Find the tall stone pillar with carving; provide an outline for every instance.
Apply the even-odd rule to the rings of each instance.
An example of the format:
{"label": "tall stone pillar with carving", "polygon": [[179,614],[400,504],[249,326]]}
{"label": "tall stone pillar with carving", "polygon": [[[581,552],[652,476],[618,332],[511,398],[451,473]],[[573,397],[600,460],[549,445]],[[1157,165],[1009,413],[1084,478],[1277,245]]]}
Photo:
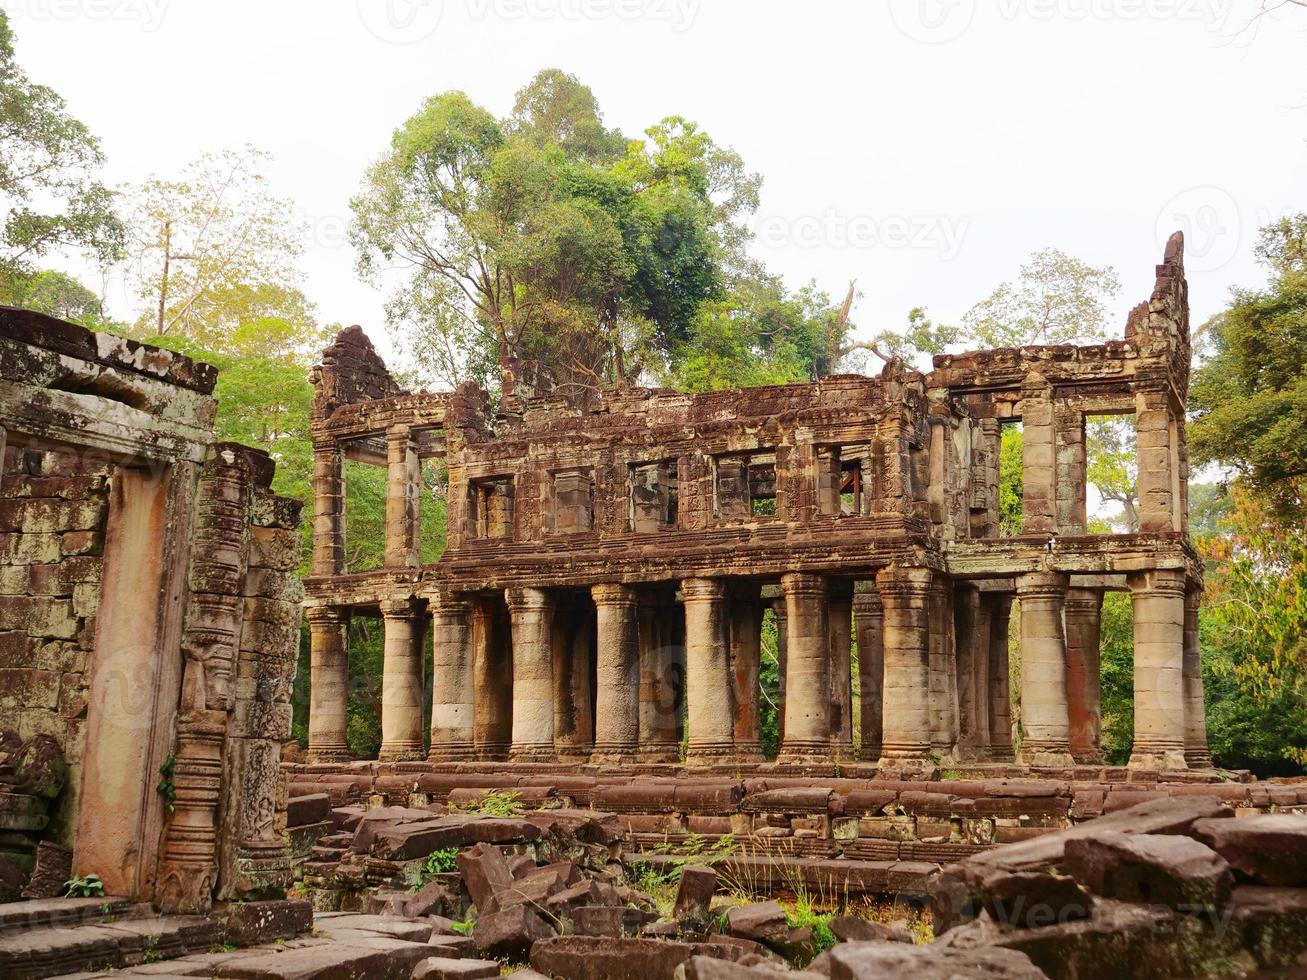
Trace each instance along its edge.
{"label": "tall stone pillar with carving", "polygon": [[995,593],[986,597],[990,653],[988,664],[989,758],[997,763],[1014,761],[1014,751],[1012,727],[1009,660],[1011,595]]}
{"label": "tall stone pillar with carving", "polygon": [[1069,577],[1062,573],[1038,572],[1017,577],[1017,594],[1021,603],[1021,721],[1023,733],[1021,760],[1029,766],[1068,768],[1074,764],[1070,753],[1067,690],[1067,660],[1063,614]]}
{"label": "tall stone pillar with carving", "polygon": [[412,761],[424,758],[423,725],[423,644],[425,625],[423,613],[414,601],[407,599],[381,602],[384,627],[381,736],[380,757],[381,761]]}
{"label": "tall stone pillar with carving", "polygon": [[1185,760],[1191,768],[1210,768],[1213,764],[1207,740],[1204,687],[1199,636],[1199,612],[1202,594],[1202,583],[1190,581],[1187,586],[1185,601],[1183,668],[1183,679],[1185,710]]}
{"label": "tall stone pillar with carving", "polygon": [[719,580],[691,579],[681,582],[686,622],[687,722],[688,738],[687,764],[694,767],[731,761],[734,751],[731,675],[729,656],[725,583]]}
{"label": "tall stone pillar with carving", "polygon": [[884,614],[879,593],[873,586],[865,591],[859,591],[854,595],[853,602],[859,657],[860,716],[859,721],[860,735],[859,760],[877,762],[881,752],[884,668],[884,647],[883,636]]}
{"label": "tall stone pillar with carving", "polygon": [[344,558],[344,458],[340,447],[333,442],[320,442],[315,443],[313,454],[313,471],[314,511],[312,568],[314,576],[328,576],[340,574],[343,570]]}
{"label": "tall stone pillar with carving", "polygon": [[820,576],[800,573],[782,575],[781,584],[787,607],[787,689],[785,735],[777,762],[799,763],[828,762],[831,756],[831,668],[828,605],[829,590],[827,580]]}
{"label": "tall stone pillar with carving", "polygon": [[1134,740],[1129,766],[1138,769],[1178,770],[1186,768],[1186,704],[1183,681],[1186,583],[1184,573],[1178,570],[1153,570],[1126,576],[1132,598],[1134,627]]}
{"label": "tall stone pillar with carving", "polygon": [[534,588],[508,589],[507,599],[511,620],[512,644],[512,742],[509,757],[515,761],[547,761],[555,758],[554,733],[554,703],[553,656],[551,630],[554,602],[546,591]]}
{"label": "tall stone pillar with carving", "polygon": [[387,486],[385,542],[385,564],[387,568],[395,569],[420,566],[419,535],[420,468],[418,455],[408,425],[394,425],[387,432]]}
{"label": "tall stone pillar with carving", "polygon": [[348,638],[350,612],[347,607],[311,607],[305,614],[310,630],[310,701],[308,731],[308,755],[312,762],[334,762],[347,760]]}
{"label": "tall stone pillar with carving", "polygon": [[676,654],[677,650],[673,634],[674,603],[667,596],[641,595],[638,608],[640,680],[639,758],[641,762],[660,763],[679,761],[678,712],[680,698],[684,689],[683,662]]}
{"label": "tall stone pillar with carving", "polygon": [[883,631],[884,666],[881,765],[923,765],[929,762],[932,729],[929,709],[930,685],[928,630],[928,597],[934,573],[930,569],[889,567],[877,572],[876,581],[884,612]]}
{"label": "tall stone pillar with carving", "polygon": [[763,611],[759,586],[755,583],[739,583],[731,589],[729,603],[729,630],[730,656],[733,675],[734,735],[736,759],[741,762],[760,762],[763,758],[760,745],[760,689],[759,678]]}
{"label": "tall stone pillar with carving", "polygon": [[622,585],[595,585],[591,590],[597,617],[595,723],[594,761],[619,763],[633,761],[638,747],[640,714],[640,672],[638,602],[634,591]]}
{"label": "tall stone pillar with carving", "polygon": [[831,696],[831,710],[830,717],[832,754],[836,760],[852,760],[854,752],[852,698],[853,580],[833,580],[829,583],[828,624]]}
{"label": "tall stone pillar with carving", "polygon": [[471,606],[459,596],[442,592],[428,600],[432,618],[433,658],[431,732],[428,760],[434,762],[466,760],[475,757],[474,734],[475,692],[475,653]]}
{"label": "tall stone pillar with carving", "polygon": [[1075,762],[1085,764],[1097,764],[1103,761],[1101,746],[1101,701],[1100,634],[1103,593],[1097,589],[1069,589],[1067,596],[1065,614],[1067,645],[1067,675],[1070,750]]}

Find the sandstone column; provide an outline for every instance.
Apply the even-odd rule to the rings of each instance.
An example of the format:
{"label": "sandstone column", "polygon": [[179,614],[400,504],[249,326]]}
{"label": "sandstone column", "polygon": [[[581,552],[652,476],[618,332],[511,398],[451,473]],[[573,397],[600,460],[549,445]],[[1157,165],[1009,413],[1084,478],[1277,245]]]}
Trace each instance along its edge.
{"label": "sandstone column", "polygon": [[311,607],[304,612],[310,628],[310,698],[308,755],[312,762],[333,762],[347,760],[348,641],[349,609],[342,607]]}
{"label": "sandstone column", "polygon": [[665,596],[641,596],[639,608],[640,708],[639,731],[639,759],[644,762],[679,762],[678,715],[678,691],[682,686],[681,667],[676,658],[671,618],[676,612],[674,601]]}
{"label": "sandstone column", "polygon": [[928,764],[931,751],[931,724],[929,708],[928,594],[933,577],[930,569],[887,567],[877,573],[876,582],[883,608],[883,652],[884,664],[881,763]]}
{"label": "sandstone column", "polygon": [[830,583],[829,590],[828,615],[831,704],[830,722],[832,751],[836,759],[849,760],[853,758],[851,650],[852,638],[853,582],[849,580],[835,580]]}
{"label": "sandstone column", "polygon": [[828,608],[828,583],[822,576],[800,573],[782,575],[781,584],[787,606],[787,684],[785,735],[777,762],[801,763],[830,760],[831,747],[831,668]]}
{"label": "sandstone column", "polygon": [[499,761],[506,758],[511,739],[513,685],[513,663],[509,617],[505,608],[497,599],[479,597],[472,599],[472,639],[474,654],[474,742],[476,759]]}
{"label": "sandstone column", "polygon": [[447,593],[441,593],[431,599],[433,642],[433,684],[429,762],[469,759],[474,757],[475,670],[475,653],[471,607],[466,601]]}
{"label": "sandstone column", "polygon": [[760,597],[760,586],[755,583],[739,583],[731,589],[729,604],[730,653],[733,676],[734,730],[735,758],[741,762],[758,762],[762,760],[760,741],[759,704],[761,696],[759,676],[763,610]]}
{"label": "sandstone column", "polygon": [[1099,589],[1073,589],[1068,590],[1065,609],[1069,730],[1070,750],[1075,761],[1084,764],[1097,764],[1103,761],[1101,746],[1101,703],[1100,630],[1103,593]]}
{"label": "sandstone column", "polygon": [[778,690],[777,703],[777,723],[779,744],[783,744],[785,736],[785,719],[786,692],[788,664],[788,621],[785,598],[781,597],[772,603],[777,639]]}
{"label": "sandstone column", "polygon": [[[1162,389],[1136,390],[1136,406],[1135,419],[1137,439],[1139,526],[1142,532],[1183,530],[1181,509],[1178,505],[1181,495],[1178,459],[1175,452],[1177,437],[1168,391]],[[1183,417],[1182,409],[1175,414]]]}
{"label": "sandstone column", "polygon": [[387,601],[381,602],[384,627],[382,694],[382,740],[379,758],[383,761],[404,761],[424,758],[422,701],[423,693],[423,640],[425,629],[422,611],[411,600]]}
{"label": "sandstone column", "polygon": [[633,761],[638,747],[640,712],[640,670],[637,601],[635,593],[626,586],[615,585],[593,585],[591,592],[597,613],[596,713],[593,760],[616,763]]}
{"label": "sandstone column", "polygon": [[1134,742],[1129,764],[1134,769],[1184,769],[1186,726],[1183,678],[1185,607],[1185,580],[1183,571],[1154,570],[1128,576],[1134,614]]}
{"label": "sandstone column", "polygon": [[726,589],[724,581],[708,579],[690,579],[682,582],[686,625],[687,718],[688,740],[687,765],[707,765],[729,761],[734,754],[731,680],[726,617]]}
{"label": "sandstone column", "polygon": [[509,757],[515,761],[550,760],[555,757],[554,738],[554,711],[553,656],[551,630],[553,602],[547,591],[534,588],[508,589],[507,599],[512,625],[512,744]]}
{"label": "sandstone column", "polygon": [[928,592],[928,622],[927,639],[929,652],[931,737],[933,753],[942,760],[956,758],[959,731],[958,671],[954,616],[953,590],[947,577],[936,574],[933,579]]}
{"label": "sandstone column", "polygon": [[1012,597],[1006,594],[996,593],[989,597],[989,673],[988,696],[990,745],[989,752],[991,760],[997,762],[1014,761],[1010,698],[1009,647],[1010,616]]}
{"label": "sandstone column", "polygon": [[335,443],[315,446],[313,452],[313,470],[314,512],[312,569],[315,576],[328,576],[340,574],[343,570],[344,549],[344,457],[339,447]]}
{"label": "sandstone column", "polygon": [[957,749],[962,759],[978,759],[983,745],[987,744],[987,714],[982,693],[988,685],[976,683],[981,670],[987,649],[988,636],[982,637],[978,628],[981,617],[979,589],[973,584],[961,583],[953,588],[953,615],[956,656],[955,668],[957,681],[958,727]]}
{"label": "sandstone column", "polygon": [[1184,646],[1183,655],[1183,681],[1185,705],[1185,756],[1187,764],[1194,768],[1210,768],[1213,764],[1207,740],[1204,688],[1199,637],[1199,612],[1202,595],[1201,584],[1190,582],[1187,588],[1185,599]]}
{"label": "sandstone column", "polygon": [[883,610],[880,595],[874,590],[855,593],[853,601],[859,656],[860,713],[859,722],[861,741],[857,758],[867,761],[876,761],[880,758],[882,731],[882,690],[884,677]]}
{"label": "sandstone column", "polygon": [[386,439],[388,471],[386,509],[385,560],[386,568],[416,567],[420,564],[419,551],[419,522],[418,517],[420,482],[419,459],[407,425],[395,425],[388,430]]}
{"label": "sandstone column", "polygon": [[[974,718],[976,729],[976,741],[971,755],[978,762],[993,761],[992,748],[990,692],[992,671],[991,660],[995,655],[991,646],[993,605],[987,597],[977,589],[973,608],[969,607],[969,613],[974,611],[974,621],[967,627],[973,638],[971,642],[973,653],[972,675]],[[962,636],[962,627],[959,625],[958,636]],[[1000,653],[1006,658],[1006,647]]]}
{"label": "sandstone column", "polygon": [[1063,618],[1068,577],[1063,573],[1037,572],[1017,576],[1017,594],[1021,602],[1021,689],[1022,730],[1021,761],[1027,765],[1045,767],[1069,767],[1073,765],[1069,744],[1066,643]]}
{"label": "sandstone column", "polygon": [[1039,372],[1033,372],[1023,380],[1021,409],[1023,433],[1023,477],[1022,494],[1023,534],[1053,533],[1056,529],[1056,475],[1055,452],[1056,431],[1051,388]]}

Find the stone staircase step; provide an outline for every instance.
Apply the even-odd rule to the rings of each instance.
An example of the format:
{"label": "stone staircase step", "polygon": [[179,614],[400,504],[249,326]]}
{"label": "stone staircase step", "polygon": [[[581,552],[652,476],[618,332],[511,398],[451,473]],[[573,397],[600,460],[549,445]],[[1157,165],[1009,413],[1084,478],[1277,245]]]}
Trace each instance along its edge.
{"label": "stone staircase step", "polygon": [[220,939],[220,925],[202,916],[154,916],[125,918],[94,924],[68,924],[41,926],[0,936],[0,975],[8,980],[36,980],[84,971],[116,969],[148,962],[161,961],[207,950]]}
{"label": "stone staircase step", "polygon": [[37,927],[94,924],[103,919],[123,919],[149,914],[149,907],[137,905],[126,899],[110,897],[41,899],[0,904],[0,936],[13,932]]}

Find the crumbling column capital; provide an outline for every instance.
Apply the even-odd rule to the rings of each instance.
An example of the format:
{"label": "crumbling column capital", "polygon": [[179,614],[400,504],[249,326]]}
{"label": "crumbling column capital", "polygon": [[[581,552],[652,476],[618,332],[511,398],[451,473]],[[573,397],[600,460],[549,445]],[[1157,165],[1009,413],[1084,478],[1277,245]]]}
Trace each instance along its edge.
{"label": "crumbling column capital", "polygon": [[721,579],[685,579],[680,582],[683,597],[686,602],[724,600],[727,594],[727,583]]}
{"label": "crumbling column capital", "polygon": [[1072,587],[1067,589],[1065,602],[1068,613],[1077,612],[1093,613],[1101,609],[1103,598],[1103,590]]}
{"label": "crumbling column capital", "polygon": [[1069,587],[1069,576],[1065,573],[1046,571],[1019,574],[1015,581],[1017,594],[1020,599],[1065,598]]}
{"label": "crumbling column capital", "polygon": [[511,614],[520,614],[532,612],[547,612],[552,610],[554,606],[554,600],[550,593],[543,589],[527,587],[506,589],[505,598]]}
{"label": "crumbling column capital", "polygon": [[787,596],[811,595],[824,596],[830,594],[831,582],[824,576],[807,573],[788,573],[781,576],[780,582],[783,593]]}
{"label": "crumbling column capital", "polygon": [[384,599],[379,602],[379,608],[384,619],[416,619],[421,615],[422,611],[418,603],[412,599]]}
{"label": "crumbling column capital", "polygon": [[887,597],[924,597],[929,590],[935,577],[935,573],[930,568],[887,566],[876,573],[877,588],[882,600]]}
{"label": "crumbling column capital", "polygon": [[619,584],[599,584],[591,587],[591,597],[596,606],[620,606],[635,607],[638,602],[638,596],[634,590],[627,586]]}
{"label": "crumbling column capital", "polygon": [[460,593],[442,591],[433,593],[426,597],[429,612],[437,623],[445,622],[461,621],[471,614],[472,607],[468,597]]}
{"label": "crumbling column capital", "polygon": [[1132,593],[1150,593],[1172,597],[1187,597],[1188,592],[1185,574],[1181,569],[1154,569],[1142,572],[1127,574],[1127,584]]}
{"label": "crumbling column capital", "polygon": [[352,617],[350,608],[346,606],[312,606],[304,609],[304,618],[310,625],[335,626],[345,625],[349,623]]}
{"label": "crumbling column capital", "polygon": [[856,615],[863,616],[883,616],[883,604],[879,591],[867,591],[865,592],[855,592],[853,599],[853,609]]}

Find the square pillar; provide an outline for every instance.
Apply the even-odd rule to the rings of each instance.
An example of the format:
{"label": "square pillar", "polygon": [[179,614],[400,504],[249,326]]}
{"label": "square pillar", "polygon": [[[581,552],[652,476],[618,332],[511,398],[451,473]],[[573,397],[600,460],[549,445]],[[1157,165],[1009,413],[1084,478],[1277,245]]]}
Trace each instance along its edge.
{"label": "square pillar", "polygon": [[1010,675],[1009,662],[1011,595],[996,593],[986,596],[989,644],[988,677],[989,741],[989,758],[996,762],[1014,761],[1011,712]]}
{"label": "square pillar", "polygon": [[772,606],[776,629],[777,639],[778,686],[777,705],[778,745],[783,744],[785,736],[785,714],[788,659],[788,618],[785,599],[782,597],[773,601]]}
{"label": "square pillar", "polygon": [[854,584],[852,580],[834,580],[829,583],[828,621],[831,704],[830,722],[832,751],[835,759],[849,760],[854,757],[852,706],[852,625]]}
{"label": "square pillar", "polygon": [[506,607],[495,598],[477,597],[472,602],[472,639],[474,662],[474,753],[477,759],[489,761],[503,761],[507,756],[511,740],[513,709],[513,665],[510,622]]}
{"label": "square pillar", "polygon": [[423,727],[423,641],[425,630],[424,616],[416,603],[410,600],[381,602],[384,627],[382,694],[382,738],[379,759],[383,761],[410,761],[424,758]]}
{"label": "square pillar", "polygon": [[1184,531],[1179,482],[1180,464],[1177,445],[1179,441],[1178,428],[1184,415],[1182,409],[1173,412],[1169,393],[1162,388],[1136,390],[1137,484],[1139,507],[1139,527],[1141,532]]}
{"label": "square pillar", "polygon": [[963,583],[953,589],[953,606],[958,708],[958,754],[962,759],[975,760],[985,757],[988,747],[988,712],[987,705],[988,673],[988,634],[980,628],[982,619],[980,591],[975,585]]}
{"label": "square pillar", "polygon": [[742,762],[761,762],[759,707],[761,695],[759,679],[763,608],[758,583],[736,584],[731,590],[729,602],[729,637],[732,672],[734,717],[733,726],[736,760]]}
{"label": "square pillar", "polygon": [[1155,570],[1129,575],[1127,581],[1131,591],[1134,620],[1134,739],[1129,766],[1136,769],[1179,770],[1187,768],[1185,753],[1186,723],[1183,678],[1185,609],[1186,590],[1184,572],[1176,570]]}
{"label": "square pillar", "polygon": [[511,622],[512,647],[512,741],[509,756],[514,761],[551,761],[555,758],[554,735],[554,690],[552,636],[553,600],[545,590],[534,588],[508,589],[506,596]]}
{"label": "square pillar", "polygon": [[879,592],[875,591],[874,583],[863,583],[860,588],[870,585],[870,590],[856,592],[852,601],[859,656],[859,675],[860,707],[859,720],[860,740],[858,759],[875,762],[880,758],[881,750],[884,665],[883,624],[884,614]]}
{"label": "square pillar", "polygon": [[313,548],[312,568],[314,576],[329,576],[341,574],[344,564],[344,456],[338,444],[315,445],[313,451],[313,472],[312,481],[314,500]]}
{"label": "square pillar", "polygon": [[727,590],[724,581],[709,579],[689,579],[681,583],[685,612],[685,629],[688,749],[686,761],[688,765],[709,765],[732,760],[734,755],[734,731],[732,683],[729,655],[726,600]]}
{"label": "square pillar", "polygon": [[1185,709],[1185,759],[1191,768],[1211,768],[1213,764],[1207,741],[1204,688],[1199,637],[1199,615],[1202,593],[1201,583],[1189,582],[1185,597],[1184,643],[1183,656],[1183,682]]}
{"label": "square pillar", "polygon": [[929,623],[927,632],[930,676],[929,682],[932,750],[941,760],[956,757],[959,732],[958,669],[954,617],[954,601],[952,585],[945,576],[937,574],[933,577],[928,594],[928,609]]}
{"label": "square pillar", "polygon": [[664,763],[679,761],[678,716],[684,688],[684,669],[681,646],[676,643],[673,619],[677,612],[674,599],[663,595],[641,595],[638,609],[638,632],[640,676],[639,735],[638,757],[641,762]]}
{"label": "square pillar", "polygon": [[1053,768],[1070,768],[1074,764],[1070,754],[1066,646],[1064,627],[1064,610],[1068,581],[1067,575],[1053,572],[1038,572],[1017,576],[1017,594],[1021,604],[1021,720],[1023,737],[1020,752],[1020,761],[1026,765]]}
{"label": "square pillar", "polygon": [[351,612],[346,607],[311,607],[304,612],[310,631],[310,701],[308,727],[308,758],[314,763],[346,761],[349,757],[347,739],[348,667],[348,630]]}
{"label": "square pillar", "polygon": [[433,683],[429,761],[436,762],[475,758],[475,652],[471,605],[449,593],[440,593],[430,599],[433,639]]}
{"label": "square pillar", "polygon": [[929,765],[931,750],[930,681],[928,631],[928,595],[934,574],[930,569],[888,567],[877,572],[876,583],[883,609],[883,649],[884,667],[881,750],[881,764]]}
{"label": "square pillar", "polygon": [[594,585],[591,590],[597,616],[596,707],[593,761],[618,763],[634,761],[638,746],[640,714],[640,674],[638,604],[636,594],[624,585]]}
{"label": "square pillar", "polygon": [[396,425],[387,430],[387,483],[385,545],[385,567],[390,568],[418,567],[420,563],[419,550],[419,510],[420,478],[419,459],[407,425]]}
{"label": "square pillar", "polygon": [[787,695],[784,707],[786,717],[785,734],[777,761],[792,763],[825,762],[830,760],[831,734],[831,672],[828,609],[828,584],[825,577],[802,573],[791,573],[782,576],[781,585],[787,608]]}
{"label": "square pillar", "polygon": [[1082,764],[1101,764],[1104,758],[1101,746],[1101,699],[1100,630],[1103,592],[1095,589],[1070,589],[1067,594],[1065,617],[1067,649],[1067,677],[1070,751],[1074,760]]}
{"label": "square pillar", "polygon": [[1056,513],[1055,458],[1056,428],[1050,387],[1043,377],[1035,371],[1023,380],[1021,410],[1023,433],[1023,487],[1022,494],[1023,534],[1050,534],[1056,530]]}
{"label": "square pillar", "polygon": [[554,607],[550,630],[553,665],[553,743],[557,758],[579,761],[587,760],[594,748],[594,718],[591,686],[595,669],[594,659],[596,616],[589,598],[569,592]]}

